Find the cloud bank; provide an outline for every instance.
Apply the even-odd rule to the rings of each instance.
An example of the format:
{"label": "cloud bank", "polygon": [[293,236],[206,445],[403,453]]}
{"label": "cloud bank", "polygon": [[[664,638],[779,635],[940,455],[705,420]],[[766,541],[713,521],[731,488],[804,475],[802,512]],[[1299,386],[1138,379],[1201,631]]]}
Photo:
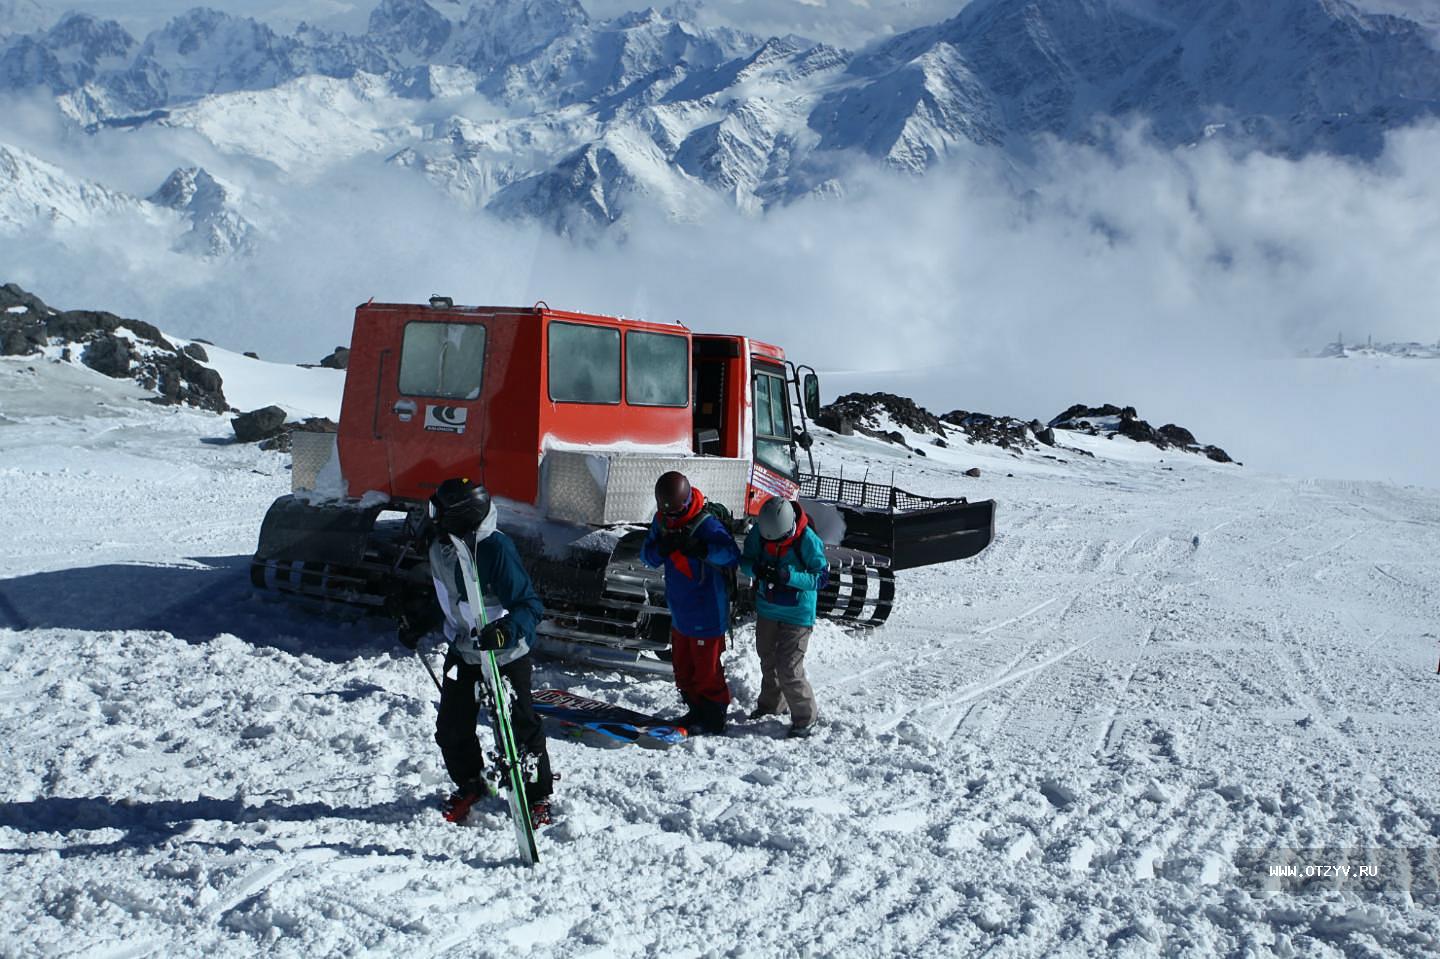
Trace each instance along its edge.
{"label": "cloud bank", "polygon": [[[826,372],[826,395],[863,387],[905,392],[936,411],[962,408],[1046,419],[1074,402],[1132,404],[1155,423],[1177,422],[1260,468],[1433,483],[1440,474],[1427,419],[1440,398],[1440,373],[1341,377],[1292,358],[1344,334],[1351,340],[1440,340],[1440,183],[1432,174],[1440,127],[1396,132],[1374,166],[1317,155],[1297,161],[1256,154],[1237,155],[1217,143],[1176,151],[1155,147],[1139,128],[1121,132],[1107,150],[1049,142],[1032,169],[1012,171],[997,156],[978,152],[918,179],[856,169],[849,197],[799,203],[756,219],[717,205],[699,224],[642,216],[588,247],[457,208],[412,173],[363,157],[315,182],[290,186],[237,167],[222,172],[270,191],[262,219],[270,239],[254,257],[199,263],[117,222],[101,230],[32,232],[0,240],[2,274],[59,306],[106,308],[270,358],[312,362],[348,339],[353,306],[368,298],[416,302],[438,292],[472,304],[528,304],[542,298],[553,306],[684,322],[698,330],[743,332],[783,346],[795,358]],[[136,140],[144,149],[92,150],[82,164],[97,177],[110,156],[116,180],[154,180],[163,143]],[[41,146],[43,125],[33,123],[29,147]]]}

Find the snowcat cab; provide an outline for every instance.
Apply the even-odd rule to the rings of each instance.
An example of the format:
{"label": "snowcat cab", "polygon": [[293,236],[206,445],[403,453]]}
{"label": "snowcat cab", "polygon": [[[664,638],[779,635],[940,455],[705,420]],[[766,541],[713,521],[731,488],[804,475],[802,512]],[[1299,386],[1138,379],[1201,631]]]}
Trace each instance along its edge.
{"label": "snowcat cab", "polygon": [[[682,326],[533,307],[455,307],[449,298],[433,297],[428,305],[364,303],[356,310],[338,434],[293,433],[292,493],[275,501],[265,517],[250,572],[254,585],[320,601],[380,609],[390,589],[431,589],[426,560],[409,546],[431,494],[446,477],[465,476],[484,484],[502,502],[500,525],[516,542],[546,606],[537,646],[547,652],[592,663],[668,670],[669,621],[662,574],[642,564],[638,551],[654,511],[653,484],[660,474],[676,468],[734,515],[737,537],[768,496],[800,497],[825,542],[833,571],[819,599],[819,614],[855,626],[879,626],[891,612],[895,569],[973,556],[993,538],[994,503],[919,498],[888,487],[800,472],[796,449],[810,450],[807,420],[819,412],[819,385],[815,372],[789,363],[779,348],[742,336],[694,334]],[[749,591],[736,597],[737,615],[749,607]]]}

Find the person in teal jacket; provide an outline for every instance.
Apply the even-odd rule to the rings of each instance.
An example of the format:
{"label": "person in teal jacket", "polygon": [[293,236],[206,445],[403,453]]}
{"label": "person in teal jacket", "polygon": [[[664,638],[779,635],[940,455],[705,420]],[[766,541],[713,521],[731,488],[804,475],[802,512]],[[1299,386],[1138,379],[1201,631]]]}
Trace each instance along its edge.
{"label": "person in teal jacket", "polygon": [[815,697],[804,671],[804,659],[816,616],[817,594],[829,575],[822,540],[810,526],[809,519],[798,504],[772,496],[762,506],[744,543],[739,569],[756,581],[756,643],[762,671],[762,688],[751,719],[780,714],[788,707],[791,718],[789,737],[808,737],[813,733],[818,715]]}

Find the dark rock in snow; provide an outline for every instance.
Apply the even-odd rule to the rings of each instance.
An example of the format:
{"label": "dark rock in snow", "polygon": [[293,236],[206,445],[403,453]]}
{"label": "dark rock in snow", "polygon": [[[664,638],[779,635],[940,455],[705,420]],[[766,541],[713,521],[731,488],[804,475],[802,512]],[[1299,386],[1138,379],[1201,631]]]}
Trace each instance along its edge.
{"label": "dark rock in snow", "polygon": [[1170,446],[1159,433],[1145,421],[1132,416],[1127,417],[1122,415],[1118,432],[1138,442],[1150,443],[1162,449]]}
{"label": "dark rock in snow", "polygon": [[993,445],[1009,450],[1021,450],[1034,447],[1034,442],[1029,434],[1030,425],[1016,418],[962,410],[953,410],[941,417],[944,422],[962,430],[971,441]]}
{"label": "dark rock in snow", "polygon": [[334,433],[338,431],[338,424],[327,418],[316,418],[312,417],[299,422],[285,423],[280,432],[260,442],[260,449],[289,452],[293,446],[292,435],[296,432]]}
{"label": "dark rock in snow", "polygon": [[348,364],[350,353],[350,349],[342,346],[337,346],[334,352],[321,360],[319,364],[321,367],[335,369],[344,370],[348,368]]}
{"label": "dark rock in snow", "polygon": [[193,342],[188,344],[181,349],[182,353],[201,363],[208,362],[208,352],[197,342]]}
{"label": "dark rock in snow", "polygon": [[113,378],[124,378],[130,376],[132,360],[135,354],[130,342],[111,333],[100,333],[89,340],[81,356],[81,362],[92,369]]}
{"label": "dark rock in snow", "polygon": [[1158,429],[1159,435],[1170,444],[1185,447],[1197,445],[1196,437],[1188,430],[1173,424],[1166,424]]}
{"label": "dark rock in snow", "polygon": [[247,351],[242,354],[246,357],[259,360],[259,358],[257,353],[251,351]]}
{"label": "dark rock in snow", "polygon": [[232,419],[232,426],[238,442],[256,442],[271,438],[281,432],[285,424],[287,415],[281,407],[272,405],[244,413]]}
{"label": "dark rock in snow", "polygon": [[973,467],[964,471],[963,475],[970,477],[977,478],[981,476],[981,470]]}
{"label": "dark rock in snow", "polygon": [[1221,448],[1212,445],[1208,445],[1198,450],[1212,460],[1221,463],[1229,463],[1234,462],[1228,454]]}
{"label": "dark rock in snow", "polygon": [[1172,423],[1156,429],[1140,417],[1134,407],[1119,407],[1109,403],[1096,408],[1077,403],[1050,421],[1050,428],[1074,431],[1109,438],[1120,435],[1164,449],[1174,448],[1206,456],[1218,462],[1233,462],[1223,449],[1212,446],[1201,447],[1191,431]]}

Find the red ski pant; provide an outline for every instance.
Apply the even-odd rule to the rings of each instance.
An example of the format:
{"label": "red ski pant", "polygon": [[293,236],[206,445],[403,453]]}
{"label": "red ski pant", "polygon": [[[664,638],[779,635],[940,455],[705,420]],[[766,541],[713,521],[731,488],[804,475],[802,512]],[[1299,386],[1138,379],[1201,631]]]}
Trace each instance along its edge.
{"label": "red ski pant", "polygon": [[691,637],[671,628],[672,662],[677,687],[684,698],[729,704],[732,698],[721,662],[725,641],[724,635],[713,637]]}

